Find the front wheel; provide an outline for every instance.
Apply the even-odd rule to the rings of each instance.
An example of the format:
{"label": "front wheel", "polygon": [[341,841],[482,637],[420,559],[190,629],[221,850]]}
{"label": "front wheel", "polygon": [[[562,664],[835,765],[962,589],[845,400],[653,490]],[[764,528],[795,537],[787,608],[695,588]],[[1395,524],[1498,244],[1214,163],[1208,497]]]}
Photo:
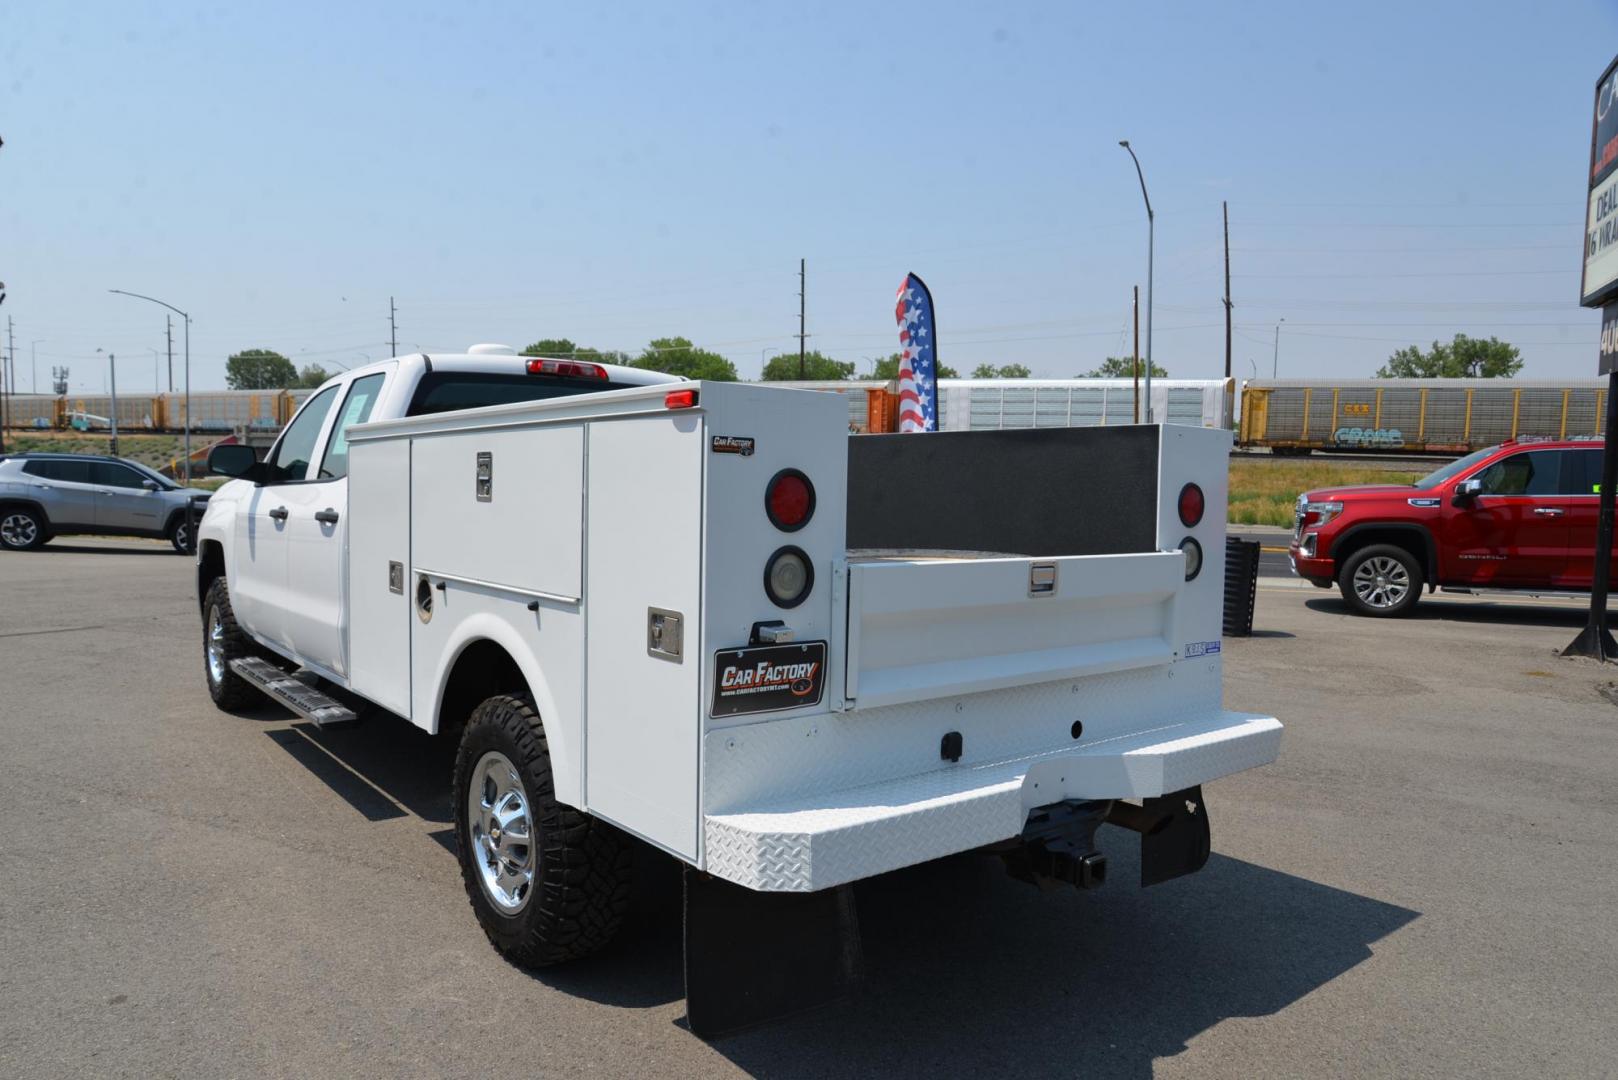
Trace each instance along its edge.
{"label": "front wheel", "polygon": [[475,708],[463,732],[455,765],[452,805],[456,815],[456,848],[466,892],[478,920],[493,945],[512,962],[525,967],[543,967],[582,957],[605,946],[618,930],[628,905],[632,853],[626,837],[611,826],[556,800],[546,737],[541,720],[529,698],[496,694]]}
{"label": "front wheel", "polygon": [[1339,576],[1339,589],[1350,607],[1360,614],[1378,617],[1390,617],[1408,614],[1419,600],[1424,578],[1421,566],[1412,554],[1396,545],[1370,545],[1356,552],[1345,561]]}
{"label": "front wheel", "polygon": [[226,577],[220,576],[213,581],[206,592],[203,607],[205,677],[210,695],[217,707],[224,710],[235,710],[254,705],[263,700],[263,694],[229,667],[231,660],[254,655],[251,639],[237,624],[231,607]]}
{"label": "front wheel", "polygon": [[192,554],[192,549],[190,543],[191,529],[188,515],[182,514],[176,518],[174,523],[169,530],[168,539],[176,551],[181,554]]}

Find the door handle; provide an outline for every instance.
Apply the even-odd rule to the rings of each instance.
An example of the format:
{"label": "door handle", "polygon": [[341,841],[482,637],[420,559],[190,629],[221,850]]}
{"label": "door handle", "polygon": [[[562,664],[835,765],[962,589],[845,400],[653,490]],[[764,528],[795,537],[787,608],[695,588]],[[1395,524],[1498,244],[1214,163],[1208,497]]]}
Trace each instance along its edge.
{"label": "door handle", "polygon": [[1542,507],[1533,509],[1534,514],[1542,516],[1555,517],[1563,516],[1564,512],[1563,508],[1555,508]]}
{"label": "door handle", "polygon": [[339,513],[330,507],[315,513],[314,517],[316,521],[326,524],[336,524],[339,519]]}
{"label": "door handle", "polygon": [[288,510],[283,506],[271,509],[268,513],[268,517],[279,522],[285,522],[288,517]]}

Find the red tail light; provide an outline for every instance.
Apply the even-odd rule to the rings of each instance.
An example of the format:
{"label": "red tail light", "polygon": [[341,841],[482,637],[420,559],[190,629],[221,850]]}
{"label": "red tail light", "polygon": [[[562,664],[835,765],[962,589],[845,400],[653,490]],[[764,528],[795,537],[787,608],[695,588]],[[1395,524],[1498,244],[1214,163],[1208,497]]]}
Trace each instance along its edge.
{"label": "red tail light", "polygon": [[694,408],[697,403],[697,392],[691,389],[668,392],[665,396],[664,402],[666,409],[675,409]]}
{"label": "red tail light", "polygon": [[598,365],[592,363],[546,359],[530,359],[527,364],[527,373],[535,375],[570,376],[607,380],[608,375],[605,369]]}
{"label": "red tail light", "polygon": [[1178,514],[1184,526],[1194,528],[1202,519],[1205,512],[1205,497],[1199,486],[1193,483],[1188,483],[1181,490],[1178,500]]}
{"label": "red tail light", "polygon": [[789,532],[796,531],[806,525],[815,510],[815,493],[812,483],[802,471],[789,468],[777,472],[767,486],[765,504],[768,519],[779,529]]}

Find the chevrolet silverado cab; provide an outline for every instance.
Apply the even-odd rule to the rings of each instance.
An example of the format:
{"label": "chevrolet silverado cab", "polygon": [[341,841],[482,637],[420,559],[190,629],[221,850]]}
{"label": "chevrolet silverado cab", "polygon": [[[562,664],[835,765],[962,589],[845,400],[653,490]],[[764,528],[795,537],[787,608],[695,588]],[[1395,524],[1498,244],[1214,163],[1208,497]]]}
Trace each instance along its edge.
{"label": "chevrolet silverado cab", "polygon": [[470,905],[494,947],[516,963],[540,967],[603,947],[623,919],[635,839],[684,863],[687,1011],[694,1032],[716,1034],[838,994],[858,970],[851,882],[974,849],[999,854],[1013,875],[1042,885],[1100,886],[1107,863],[1094,838],[1105,824],[1140,834],[1140,881],[1148,885],[1200,869],[1211,847],[1202,783],[1274,760],[1282,726],[1273,718],[1223,708],[1220,647],[1228,431],[1161,426],[849,437],[840,396],[757,384],[690,382],[643,370],[516,354],[484,345],[462,355],[410,355],[343,374],[311,395],[264,460],[222,447],[209,465],[230,475],[199,524],[197,576],[207,688],[223,709],[270,697],[319,725],[368,717],[411,724],[458,741],[451,787],[457,855]]}
{"label": "chevrolet silverado cab", "polygon": [[1355,612],[1376,617],[1409,614],[1423,591],[1514,592],[1536,595],[1588,594],[1593,582],[1603,445],[1595,440],[1518,439],[1484,449],[1445,465],[1410,485],[1364,485],[1311,490],[1297,496],[1289,555],[1295,573],[1320,587],[1336,586]]}

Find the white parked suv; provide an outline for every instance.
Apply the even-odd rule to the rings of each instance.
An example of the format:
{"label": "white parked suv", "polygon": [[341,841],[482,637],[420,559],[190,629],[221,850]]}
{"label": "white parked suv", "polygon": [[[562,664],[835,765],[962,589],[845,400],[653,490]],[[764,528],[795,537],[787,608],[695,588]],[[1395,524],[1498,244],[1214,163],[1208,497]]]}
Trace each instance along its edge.
{"label": "white parked suv", "polygon": [[466,354],[400,357],[334,378],[309,399],[262,463],[243,448],[220,448],[209,466],[230,476],[199,525],[198,580],[207,686],[220,707],[235,708],[266,694],[321,725],[386,713],[459,742],[451,784],[457,854],[469,902],[492,944],[514,962],[535,967],[580,957],[608,943],[625,913],[633,837],[685,863],[687,1014],[695,1033],[713,1035],[827,998],[849,984],[856,950],[850,882],[962,851],[995,852],[1018,878],[1099,887],[1107,864],[1094,836],[1106,824],[1140,834],[1142,885],[1194,872],[1209,859],[1210,831],[1200,784],[1274,759],[1282,730],[1274,718],[1223,709],[1220,646],[1228,431],[1161,426],[849,437],[840,396],[757,384],[688,382],[652,372],[475,347]]}

